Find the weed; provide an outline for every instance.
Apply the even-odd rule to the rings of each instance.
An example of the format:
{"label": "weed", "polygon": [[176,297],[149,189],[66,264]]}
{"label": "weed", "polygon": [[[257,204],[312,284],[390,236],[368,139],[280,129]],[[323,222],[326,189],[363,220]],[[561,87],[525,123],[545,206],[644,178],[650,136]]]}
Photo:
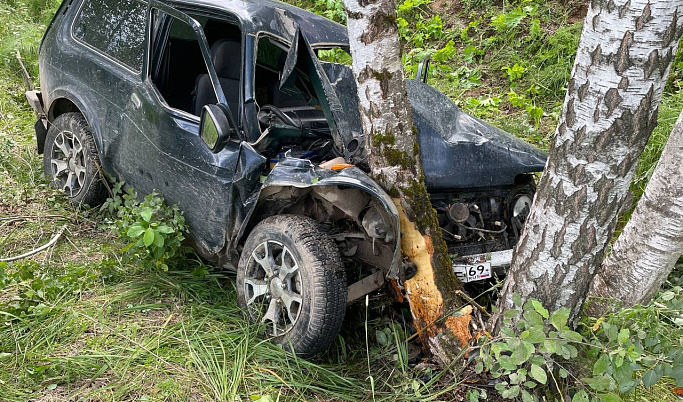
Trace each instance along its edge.
{"label": "weed", "polygon": [[[681,348],[683,318],[679,317],[683,304],[683,288],[676,286],[662,293],[649,305],[625,309],[598,319],[587,319],[583,324],[582,334],[571,330],[566,326],[570,310],[562,308],[550,314],[538,300],[531,300],[522,305],[519,296],[512,296],[517,309],[507,310],[504,314],[504,325],[498,338],[481,340],[481,352],[475,370],[480,373],[486,368],[494,378],[499,379],[495,387],[503,398],[510,399],[521,397],[523,401],[534,401],[570,392],[573,396],[572,400],[585,401],[604,401],[621,400],[619,396],[629,394],[639,386],[649,389],[665,376],[672,378],[678,386],[683,385],[683,352]],[[591,370],[574,363],[580,357],[593,363]],[[518,318],[516,326],[512,327],[510,319]]]}
{"label": "weed", "polygon": [[124,184],[120,182],[114,186],[114,194],[101,206],[101,211],[115,212],[117,218],[115,222],[120,238],[128,243],[124,250],[130,261],[142,263],[144,266],[151,267],[167,271],[170,264],[175,264],[175,257],[180,255],[184,235],[187,231],[183,215],[177,205],[169,206],[165,204],[163,196],[156,193],[146,195],[143,201],[139,203],[136,193],[130,188],[124,193],[120,192]]}

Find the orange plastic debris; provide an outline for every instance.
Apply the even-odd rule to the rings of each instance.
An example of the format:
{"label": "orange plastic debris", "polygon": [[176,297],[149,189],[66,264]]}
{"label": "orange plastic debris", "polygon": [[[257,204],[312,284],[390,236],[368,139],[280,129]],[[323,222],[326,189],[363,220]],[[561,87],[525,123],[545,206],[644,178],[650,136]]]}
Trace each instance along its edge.
{"label": "orange plastic debris", "polygon": [[331,167],[330,169],[333,170],[342,170],[346,168],[354,167],[354,165],[350,164],[343,163],[341,164],[337,164]]}

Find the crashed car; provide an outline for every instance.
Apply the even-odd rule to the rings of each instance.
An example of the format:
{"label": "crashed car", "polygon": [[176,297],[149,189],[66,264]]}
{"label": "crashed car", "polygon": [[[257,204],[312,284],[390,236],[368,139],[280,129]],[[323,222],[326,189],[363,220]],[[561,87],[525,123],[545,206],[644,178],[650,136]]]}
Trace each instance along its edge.
{"label": "crashed car", "polygon": [[[368,143],[361,128],[355,82],[349,66],[323,60],[349,50],[346,27],[298,8],[271,0],[138,1],[64,0],[47,30],[40,46],[40,90],[27,93],[28,100],[37,113],[36,131],[38,151],[44,155],[44,174],[76,204],[96,205],[107,196],[105,180],[124,181],[140,195],[156,191],[184,211],[192,245],[198,254],[217,265],[237,270],[237,299],[251,320],[263,322],[274,342],[308,357],[328,347],[341,327],[347,304],[383,287],[386,281],[397,291],[416,272],[404,261],[399,249],[400,231],[396,207],[384,190],[367,175],[365,156]],[[540,150],[461,111],[450,99],[420,80],[406,80],[418,134],[426,182],[459,277],[465,282],[487,279],[510,263],[511,251],[519,237],[535,191],[533,174],[543,169],[547,158]]]}

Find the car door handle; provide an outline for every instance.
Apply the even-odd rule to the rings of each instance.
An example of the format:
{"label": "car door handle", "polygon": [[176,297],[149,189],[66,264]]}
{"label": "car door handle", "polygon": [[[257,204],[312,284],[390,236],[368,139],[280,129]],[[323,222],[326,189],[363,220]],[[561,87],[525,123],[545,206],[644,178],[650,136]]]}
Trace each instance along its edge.
{"label": "car door handle", "polygon": [[141,106],[141,101],[137,94],[133,93],[131,96],[131,102],[133,106],[134,109],[139,109]]}

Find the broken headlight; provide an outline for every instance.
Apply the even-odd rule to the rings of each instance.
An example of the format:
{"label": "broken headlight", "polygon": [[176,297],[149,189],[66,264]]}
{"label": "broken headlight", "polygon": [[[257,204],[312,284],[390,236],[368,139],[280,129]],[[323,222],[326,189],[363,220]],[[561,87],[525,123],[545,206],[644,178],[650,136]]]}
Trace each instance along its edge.
{"label": "broken headlight", "polygon": [[[512,217],[516,217],[524,213],[528,214],[532,204],[532,197],[528,194],[523,193],[517,195],[513,200],[511,213]],[[520,218],[523,220],[526,217],[524,216]]]}

